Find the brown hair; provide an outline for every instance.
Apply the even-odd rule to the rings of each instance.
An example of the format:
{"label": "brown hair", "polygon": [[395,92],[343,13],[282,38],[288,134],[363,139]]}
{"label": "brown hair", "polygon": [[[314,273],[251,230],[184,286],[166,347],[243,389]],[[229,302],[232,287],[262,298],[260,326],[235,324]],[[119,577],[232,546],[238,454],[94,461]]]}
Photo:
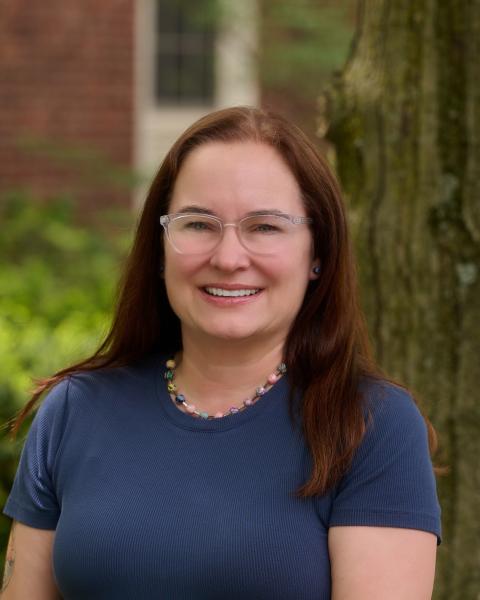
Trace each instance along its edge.
{"label": "brown hair", "polygon": [[[373,361],[364,318],[359,306],[355,268],[340,189],[325,160],[299,129],[278,115],[254,108],[234,107],[212,113],[200,119],[182,134],[166,156],[149,190],[122,281],[118,304],[110,331],[96,352],[90,357],[40,381],[30,401],[20,413],[13,426],[15,432],[43,393],[70,373],[122,366],[136,362],[153,352],[172,353],[181,349],[180,322],[170,307],[160,270],[163,259],[162,227],[158,224],[160,215],[167,213],[173,187],[186,155],[200,145],[210,142],[256,141],[274,147],[292,171],[301,189],[307,213],[313,220],[314,255],[321,263],[321,277],[310,283],[286,341],[285,358],[292,387],[300,392],[303,431],[314,462],[310,480],[297,491],[299,495],[305,497],[325,492],[337,483],[348,467],[365,431],[364,405],[360,387],[361,378],[387,379]],[[434,431],[427,418],[431,450],[436,446]]]}

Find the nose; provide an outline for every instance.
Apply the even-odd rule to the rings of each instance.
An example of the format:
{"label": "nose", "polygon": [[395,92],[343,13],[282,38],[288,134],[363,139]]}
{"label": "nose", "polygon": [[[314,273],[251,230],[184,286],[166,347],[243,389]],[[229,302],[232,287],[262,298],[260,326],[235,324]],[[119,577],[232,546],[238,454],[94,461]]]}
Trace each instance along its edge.
{"label": "nose", "polygon": [[250,264],[250,256],[248,252],[241,243],[238,232],[238,227],[228,224],[224,226],[222,239],[219,244],[215,249],[210,260],[210,264],[216,268],[225,271],[234,271],[238,269],[246,269]]}

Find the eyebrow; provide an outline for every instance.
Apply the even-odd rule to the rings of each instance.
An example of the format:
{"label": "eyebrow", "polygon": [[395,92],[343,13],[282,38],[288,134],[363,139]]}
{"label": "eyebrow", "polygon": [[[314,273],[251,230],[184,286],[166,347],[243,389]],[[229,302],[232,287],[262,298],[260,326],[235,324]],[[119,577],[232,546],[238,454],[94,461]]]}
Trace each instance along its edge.
{"label": "eyebrow", "polygon": [[[188,205],[178,210],[176,214],[192,213],[199,214],[204,214],[218,217],[218,214],[211,210],[197,205]],[[244,216],[253,216],[269,214],[273,214],[283,216],[287,214],[283,211],[277,209],[273,209],[263,209],[247,212]]]}

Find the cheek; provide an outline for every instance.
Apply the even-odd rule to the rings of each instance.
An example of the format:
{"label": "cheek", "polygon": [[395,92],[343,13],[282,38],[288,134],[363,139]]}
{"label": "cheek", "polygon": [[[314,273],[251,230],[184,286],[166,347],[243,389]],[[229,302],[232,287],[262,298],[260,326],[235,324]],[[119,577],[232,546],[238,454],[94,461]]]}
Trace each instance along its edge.
{"label": "cheek", "polygon": [[196,276],[203,266],[203,261],[191,257],[187,257],[177,254],[165,254],[165,266],[164,277],[167,294],[170,304],[174,310],[188,300],[192,291],[192,286],[195,287]]}
{"label": "cheek", "polygon": [[165,255],[165,271],[166,279],[177,280],[183,279],[188,282],[188,278],[194,275],[201,265],[201,260],[190,256],[186,256],[172,252],[170,248],[166,248]]}
{"label": "cheek", "polygon": [[284,257],[281,263],[283,277],[286,279],[290,279],[293,285],[294,281],[297,285],[304,281],[308,281],[313,262],[311,249],[306,247],[300,247],[295,250]]}

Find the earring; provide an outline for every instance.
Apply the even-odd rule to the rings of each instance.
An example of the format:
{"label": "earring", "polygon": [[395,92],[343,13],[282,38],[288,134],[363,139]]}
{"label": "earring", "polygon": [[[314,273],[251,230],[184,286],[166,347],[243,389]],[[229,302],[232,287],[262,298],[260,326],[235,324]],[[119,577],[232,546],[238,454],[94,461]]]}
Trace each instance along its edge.
{"label": "earring", "polygon": [[315,275],[319,275],[321,271],[321,267],[319,266],[314,266],[312,270]]}

